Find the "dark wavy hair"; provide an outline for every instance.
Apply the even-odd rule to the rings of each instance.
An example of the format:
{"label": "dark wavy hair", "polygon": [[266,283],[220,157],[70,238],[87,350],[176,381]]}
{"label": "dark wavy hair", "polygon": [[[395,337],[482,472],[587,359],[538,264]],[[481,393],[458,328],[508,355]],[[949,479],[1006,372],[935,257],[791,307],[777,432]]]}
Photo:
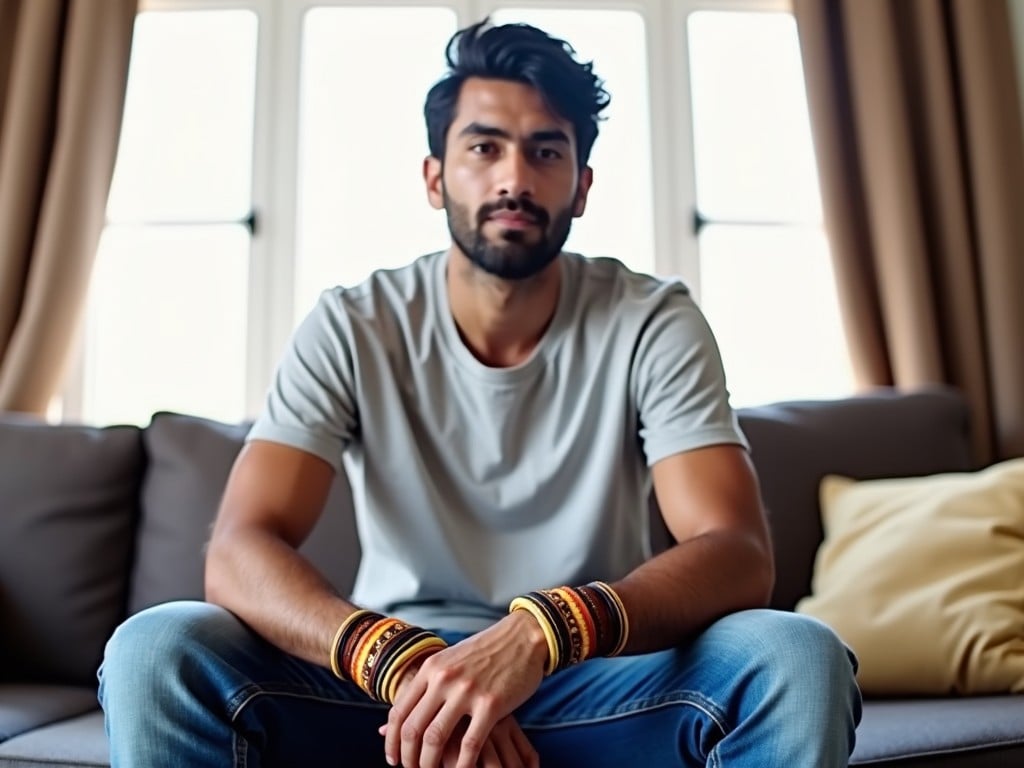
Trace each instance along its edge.
{"label": "dark wavy hair", "polygon": [[443,161],[447,133],[455,117],[456,106],[463,82],[471,77],[517,81],[535,88],[551,111],[573,123],[577,142],[577,162],[580,170],[586,165],[598,132],[599,114],[609,103],[611,98],[600,79],[592,73],[592,63],[579,62],[571,45],[532,26],[520,23],[489,27],[486,19],[456,32],[447,44],[445,56],[449,71],[428,92],[424,107],[430,154]]}

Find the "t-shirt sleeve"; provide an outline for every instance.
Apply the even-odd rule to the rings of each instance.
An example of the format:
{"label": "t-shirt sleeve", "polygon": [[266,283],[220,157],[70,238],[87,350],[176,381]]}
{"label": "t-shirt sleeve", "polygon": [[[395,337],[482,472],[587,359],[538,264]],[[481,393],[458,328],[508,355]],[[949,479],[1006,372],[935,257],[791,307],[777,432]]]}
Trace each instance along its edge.
{"label": "t-shirt sleeve", "polygon": [[733,410],[729,404],[724,371],[717,343],[701,311],[682,285],[668,286],[661,300],[648,320],[638,345],[635,363],[639,435],[648,466],[672,454],[716,444],[736,444],[749,448]]}
{"label": "t-shirt sleeve", "polygon": [[354,438],[358,427],[358,412],[355,392],[350,325],[346,320],[338,290],[323,292],[314,308],[294,332],[275,373],[263,410],[248,433],[247,440],[265,440],[285,444],[311,453],[327,461],[336,471],[340,471],[343,451]]}

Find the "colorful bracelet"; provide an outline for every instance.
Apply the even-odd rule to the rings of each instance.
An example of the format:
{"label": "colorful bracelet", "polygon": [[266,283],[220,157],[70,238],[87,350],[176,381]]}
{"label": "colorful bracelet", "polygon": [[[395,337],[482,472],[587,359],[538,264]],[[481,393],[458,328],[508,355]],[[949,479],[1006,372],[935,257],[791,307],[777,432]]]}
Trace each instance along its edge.
{"label": "colorful bracelet", "polygon": [[581,587],[562,587],[531,592],[514,598],[509,605],[509,611],[526,610],[538,621],[544,634],[548,649],[548,658],[545,670],[546,675],[596,656],[615,656],[623,651],[628,641],[628,619],[622,601],[611,587],[603,582],[595,581]]}
{"label": "colorful bracelet", "polygon": [[389,704],[393,702],[402,673],[406,668],[426,655],[447,647],[443,639],[433,633],[372,611],[360,609],[348,616],[335,633],[332,643],[330,665],[336,677],[353,683],[374,699]]}

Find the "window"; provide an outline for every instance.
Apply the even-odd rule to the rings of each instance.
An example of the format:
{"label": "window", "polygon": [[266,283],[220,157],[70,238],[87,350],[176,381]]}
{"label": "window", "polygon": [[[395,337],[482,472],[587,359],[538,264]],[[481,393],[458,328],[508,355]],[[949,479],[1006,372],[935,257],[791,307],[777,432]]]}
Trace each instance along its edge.
{"label": "window", "polygon": [[[297,323],[307,313],[322,290],[335,284],[352,285],[364,280],[373,269],[401,266],[426,253],[448,247],[444,215],[427,206],[420,167],[427,150],[421,107],[427,90],[444,73],[442,50],[459,25],[453,10],[439,7],[407,8],[317,7],[305,14],[302,29],[299,126],[298,217],[295,318]],[[381,51],[379,35],[386,29],[389,45]]]}
{"label": "window", "polygon": [[698,237],[702,306],[719,342],[734,404],[751,404],[795,396],[818,397],[848,393],[852,376],[834,294],[829,290],[834,283],[823,222],[795,22],[789,14],[698,10],[687,21],[693,113],[696,202],[694,222]]}
{"label": "window", "polygon": [[108,220],[97,255],[86,318],[84,350],[79,383],[81,416],[95,423],[146,422],[153,411],[167,408],[235,420],[245,416],[248,276],[251,244],[253,118],[258,16],[249,10],[143,12],[137,18],[121,139],[107,210]]}
{"label": "window", "polygon": [[325,287],[359,282],[374,268],[395,266],[448,244],[444,215],[427,206],[419,169],[427,148],[421,112],[425,92],[443,71],[443,45],[454,30],[489,13],[497,23],[526,20],[572,42],[604,79],[613,98],[591,158],[596,177],[585,217],[576,221],[566,247],[591,255],[613,255],[635,269],[681,276],[700,301],[719,339],[735,404],[849,393],[852,379],[839,326],[818,194],[794,24],[783,0],[560,0],[409,0],[377,3],[331,0],[143,0],[136,27],[121,145],[89,301],[80,355],[63,397],[65,420],[145,423],[155,410],[175,410],[231,421],[256,414],[289,334]]}

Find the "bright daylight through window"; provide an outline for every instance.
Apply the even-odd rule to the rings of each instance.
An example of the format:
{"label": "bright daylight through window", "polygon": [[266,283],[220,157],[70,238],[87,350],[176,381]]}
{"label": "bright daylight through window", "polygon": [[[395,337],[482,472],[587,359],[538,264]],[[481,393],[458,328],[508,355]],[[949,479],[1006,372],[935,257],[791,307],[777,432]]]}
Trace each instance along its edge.
{"label": "bright daylight through window", "polygon": [[[595,181],[585,217],[575,221],[566,249],[618,258],[635,269],[680,277],[692,287],[719,339],[734,405],[849,394],[852,384],[824,233],[795,25],[782,0],[650,0],[589,5],[579,0],[523,7],[484,0],[432,5],[268,0],[144,0],[136,25],[122,138],[79,351],[62,398],[64,420],[146,423],[156,410],[174,410],[233,422],[256,414],[286,338],[324,288],[355,283],[377,268],[397,266],[448,244],[444,215],[428,207],[420,173],[427,147],[421,109],[426,90],[443,73],[443,44],[456,29],[488,12],[496,23],[526,20],[570,41],[604,78],[613,98],[592,155]],[[379,51],[382,28],[401,57]]]}

